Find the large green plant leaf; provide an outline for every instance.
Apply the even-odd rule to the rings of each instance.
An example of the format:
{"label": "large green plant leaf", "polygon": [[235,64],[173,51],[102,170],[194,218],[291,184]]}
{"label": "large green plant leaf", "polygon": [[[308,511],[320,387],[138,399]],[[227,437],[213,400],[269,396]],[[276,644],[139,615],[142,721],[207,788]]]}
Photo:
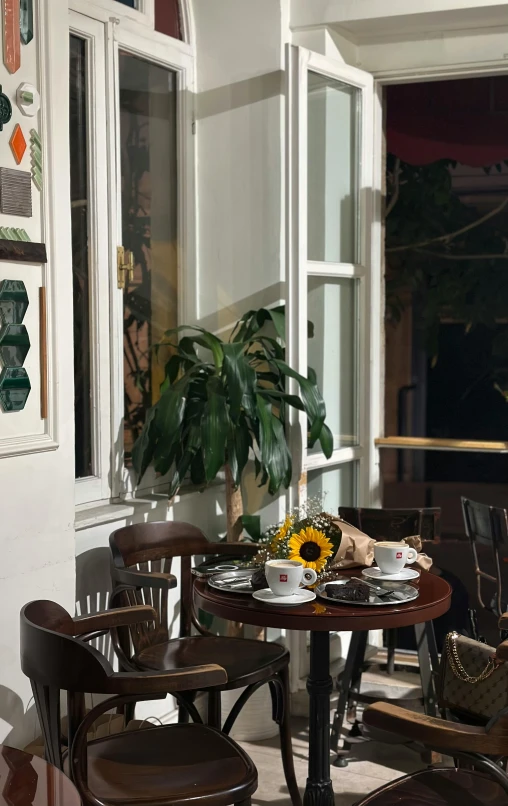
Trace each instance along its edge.
{"label": "large green plant leaf", "polygon": [[310,423],[309,444],[312,447],[320,435],[326,416],[326,407],[316,382],[306,378],[294,370],[285,362],[275,359],[271,362],[280,369],[285,375],[295,379],[298,383],[300,387],[302,401]]}
{"label": "large green plant leaf", "polygon": [[249,451],[252,441],[247,420],[243,413],[236,424],[231,423],[228,436],[227,447],[227,459],[236,487],[240,486],[243,471],[248,461],[249,455]]}
{"label": "large green plant leaf", "polygon": [[156,413],[157,406],[153,406],[147,411],[145,422],[141,432],[132,449],[132,460],[134,469],[137,475],[138,483],[143,477],[153,458],[157,442]]}
{"label": "large green plant leaf", "polygon": [[189,326],[184,325],[168,330],[164,334],[165,338],[170,338],[180,332],[185,331],[195,331],[201,334],[200,336],[188,336],[181,340],[179,344],[184,341],[185,348],[184,352],[188,355],[190,354],[189,347],[191,342],[195,343],[210,350],[213,356],[215,366],[218,368],[222,367],[223,355],[222,347],[223,343],[219,338],[200,327],[196,326]]}
{"label": "large green plant leaf", "polygon": [[204,464],[207,483],[213,480],[225,462],[226,441],[228,436],[230,421],[223,386],[219,378],[211,377],[207,384],[208,399],[205,405],[201,426]]}
{"label": "large green plant leaf", "polygon": [[268,400],[278,401],[282,400],[298,410],[305,411],[305,408],[300,397],[283,392],[276,389],[268,389],[258,388],[256,393]]}
{"label": "large green plant leaf", "polygon": [[233,422],[237,422],[243,406],[248,413],[252,413],[254,409],[254,399],[256,380],[256,372],[249,362],[244,352],[244,343],[224,343],[223,348],[224,355],[223,368],[223,374],[226,380],[229,399],[230,415]]}
{"label": "large green plant leaf", "polygon": [[288,471],[288,457],[289,453],[282,425],[278,419],[273,416],[270,405],[262,396],[256,395],[259,418],[259,445],[261,461],[268,475],[269,492],[274,496],[287,477]]}

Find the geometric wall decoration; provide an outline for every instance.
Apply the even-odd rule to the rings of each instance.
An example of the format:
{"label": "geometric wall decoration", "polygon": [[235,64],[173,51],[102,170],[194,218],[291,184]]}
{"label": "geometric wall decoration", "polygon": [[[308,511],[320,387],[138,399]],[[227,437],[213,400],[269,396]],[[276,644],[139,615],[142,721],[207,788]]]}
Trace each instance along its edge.
{"label": "geometric wall decoration", "polygon": [[26,45],[32,41],[34,32],[33,5],[33,0],[20,0],[20,34],[22,43]]}
{"label": "geometric wall decoration", "polygon": [[22,323],[28,307],[28,297],[23,281],[5,280],[0,283],[0,313],[2,325],[0,332],[0,357],[3,367],[0,377],[0,403],[4,411],[10,412],[22,410],[26,403],[31,387],[29,379],[23,365],[30,348],[30,341],[26,327]]}
{"label": "geometric wall decoration", "polygon": [[25,229],[20,228],[6,227],[0,226],[0,239],[5,240],[10,240],[26,242],[31,242],[31,240]]}
{"label": "geometric wall decoration", "polygon": [[31,174],[28,172],[0,167],[0,212],[4,214],[18,215],[28,217],[32,216]]}
{"label": "geometric wall decoration", "polygon": [[9,143],[17,164],[20,164],[26,150],[27,144],[21,126],[17,123],[10,138]]}
{"label": "geometric wall decoration", "polygon": [[25,406],[30,392],[31,386],[27,371],[23,368],[15,368],[5,367],[0,374],[0,404],[4,412],[14,412],[23,410]]}
{"label": "geometric wall decoration", "polygon": [[18,88],[16,92],[16,102],[22,114],[28,117],[34,117],[37,113],[40,107],[40,96],[35,87],[31,84],[24,82]]}
{"label": "geometric wall decoration", "polygon": [[32,178],[35,185],[40,192],[42,188],[43,168],[42,146],[42,142],[38,133],[35,129],[30,129],[30,143],[32,166]]}
{"label": "geometric wall decoration", "polygon": [[20,0],[3,0],[4,14],[3,24],[4,40],[4,53],[3,57],[5,66],[11,74],[15,73],[20,67],[21,58],[20,35]]}
{"label": "geometric wall decoration", "polygon": [[2,327],[8,324],[20,324],[22,323],[28,307],[29,301],[25,285],[23,281],[6,279],[0,282],[0,323]]}
{"label": "geometric wall decoration", "polygon": [[0,332],[0,356],[3,366],[14,367],[22,367],[30,348],[30,342],[26,326],[21,324],[9,324],[4,326]]}
{"label": "geometric wall decoration", "polygon": [[2,131],[5,124],[11,120],[12,114],[12,106],[10,101],[8,97],[2,91],[2,85],[0,85],[0,131]]}

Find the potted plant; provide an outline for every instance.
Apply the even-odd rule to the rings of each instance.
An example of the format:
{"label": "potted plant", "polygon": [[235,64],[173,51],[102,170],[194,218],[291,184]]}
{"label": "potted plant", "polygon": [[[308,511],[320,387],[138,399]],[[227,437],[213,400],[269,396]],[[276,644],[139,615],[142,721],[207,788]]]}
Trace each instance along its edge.
{"label": "potted plant", "polygon": [[[197,326],[183,326],[168,331],[156,350],[167,347],[169,356],[165,365],[165,376],[159,401],[148,411],[143,429],[133,448],[133,466],[140,479],[151,464],[159,475],[169,474],[169,498],[174,496],[188,475],[193,484],[205,487],[224,470],[226,491],[227,541],[236,541],[241,537],[243,510],[240,479],[249,459],[253,459],[256,476],[261,486],[267,485],[271,496],[291,483],[292,463],[287,440],[288,406],[306,412],[308,420],[308,438],[310,447],[319,441],[327,459],[333,451],[333,436],[325,423],[325,403],[318,388],[314,371],[310,368],[306,379],[285,362],[285,318],[283,309],[249,311],[237,323],[227,341]],[[286,387],[289,377],[297,381],[300,394],[289,394]]]}

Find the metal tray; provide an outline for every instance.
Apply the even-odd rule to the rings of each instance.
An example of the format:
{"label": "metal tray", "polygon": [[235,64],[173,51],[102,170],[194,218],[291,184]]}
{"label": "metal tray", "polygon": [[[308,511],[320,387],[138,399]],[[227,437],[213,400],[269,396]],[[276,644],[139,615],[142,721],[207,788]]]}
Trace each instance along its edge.
{"label": "metal tray", "polygon": [[231,593],[252,595],[253,591],[250,580],[253,573],[258,569],[254,567],[229,571],[225,571],[214,575],[208,578],[208,583],[211,587],[221,591]]}
{"label": "metal tray", "polygon": [[396,592],[396,595],[379,596],[371,589],[368,602],[344,600],[328,596],[326,592],[327,585],[332,584],[345,584],[351,579],[348,577],[340,577],[322,584],[315,589],[317,596],[328,601],[330,604],[334,604],[361,606],[392,606],[400,604],[405,604],[418,598],[419,594],[419,590],[411,585],[393,581],[376,581],[376,585],[385,589]]}

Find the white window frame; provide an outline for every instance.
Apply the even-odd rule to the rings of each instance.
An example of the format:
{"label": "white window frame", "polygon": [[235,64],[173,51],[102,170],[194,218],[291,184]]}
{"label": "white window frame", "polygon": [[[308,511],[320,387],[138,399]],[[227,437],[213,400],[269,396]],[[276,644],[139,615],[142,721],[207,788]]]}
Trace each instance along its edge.
{"label": "white window frame", "polygon": [[[308,303],[307,281],[309,276],[355,279],[357,283],[357,307],[356,314],[358,385],[358,446],[336,448],[329,460],[321,453],[308,453],[306,442],[306,415],[301,412],[293,411],[293,455],[300,472],[300,483],[293,488],[293,504],[304,502],[306,495],[306,475],[308,470],[328,469],[354,461],[359,461],[359,477],[358,494],[364,506],[369,502],[374,482],[374,467],[370,460],[372,439],[371,412],[373,405],[371,398],[371,367],[375,356],[370,334],[375,333],[379,320],[374,307],[371,271],[372,194],[374,157],[373,112],[374,108],[373,79],[371,75],[304,48],[287,45],[287,190],[287,276],[288,296],[287,339],[289,364],[302,375],[307,376],[307,337]],[[361,125],[358,148],[361,157],[358,179],[359,206],[358,215],[358,263],[335,263],[310,261],[307,256],[307,126],[308,74],[310,70],[356,87],[361,91]],[[296,382],[292,380],[293,394],[297,391]]]}
{"label": "white window frame", "polygon": [[[101,261],[95,249],[91,261],[91,291],[100,297],[91,297],[91,328],[94,340],[92,381],[94,395],[100,396],[93,408],[93,441],[100,441],[100,463],[94,464],[97,472],[93,477],[76,480],[76,504],[81,506],[105,504],[113,500],[167,490],[166,479],[156,479],[150,468],[144,479],[142,488],[137,487],[133,472],[124,468],[123,453],[124,383],[123,356],[123,294],[117,283],[117,246],[122,245],[120,152],[116,145],[119,139],[118,52],[122,50],[177,72],[178,104],[177,160],[178,168],[178,322],[193,321],[197,311],[195,200],[195,139],[193,135],[194,113],[194,52],[187,42],[174,39],[154,31],[154,0],[143,0],[142,10],[133,10],[114,0],[70,0],[70,32],[99,41],[102,30],[103,44],[93,48],[94,62],[88,66],[94,73],[97,89],[94,100],[99,101],[99,110],[93,110],[94,130],[91,134],[92,147],[103,152],[95,177],[107,177],[107,183],[99,180],[96,196],[101,192],[103,197],[94,207],[103,214],[91,226],[100,245]],[[189,31],[189,14],[186,10],[182,14],[185,36]],[[94,155],[89,155],[89,172],[93,163]],[[102,269],[109,265],[108,273]],[[99,81],[104,89],[100,92]]]}
{"label": "white window frame", "polygon": [[[357,471],[355,489],[358,505],[368,506],[374,502],[379,485],[379,470],[373,437],[378,433],[380,410],[378,375],[381,365],[381,287],[379,247],[374,236],[379,224],[375,220],[374,177],[374,80],[370,74],[301,47],[286,45],[286,270],[288,309],[286,339],[289,365],[307,377],[308,276],[355,279],[357,283],[356,328],[358,413],[357,418],[358,445],[335,448],[329,460],[321,453],[309,453],[307,449],[307,418],[303,412],[291,411],[291,440],[296,480],[290,491],[290,506],[303,504],[307,497],[307,473],[312,470],[331,470],[356,461]],[[308,225],[307,194],[308,149],[307,134],[308,71],[313,71],[360,89],[360,128],[357,152],[359,158],[357,234],[358,263],[329,263],[308,260],[307,229]],[[308,668],[307,634],[300,632],[289,632],[288,642],[293,658],[298,659],[291,668],[291,687],[294,692],[304,685],[302,679]],[[291,380],[291,393],[298,391],[296,382]]]}
{"label": "white window frame", "polygon": [[97,21],[70,11],[70,34],[85,40],[87,51],[86,57],[87,133],[88,206],[88,219],[89,299],[91,375],[91,427],[93,476],[76,479],[75,490],[75,501],[77,505],[107,498],[109,494],[109,475],[111,450],[109,413],[111,404],[110,391],[110,353],[108,339],[102,336],[109,331],[109,275],[100,268],[108,265],[109,247],[109,236],[107,224],[109,204],[108,189],[103,180],[107,173],[107,154],[104,137],[107,127],[106,102],[103,89],[106,80],[105,57],[105,38],[104,25]]}

